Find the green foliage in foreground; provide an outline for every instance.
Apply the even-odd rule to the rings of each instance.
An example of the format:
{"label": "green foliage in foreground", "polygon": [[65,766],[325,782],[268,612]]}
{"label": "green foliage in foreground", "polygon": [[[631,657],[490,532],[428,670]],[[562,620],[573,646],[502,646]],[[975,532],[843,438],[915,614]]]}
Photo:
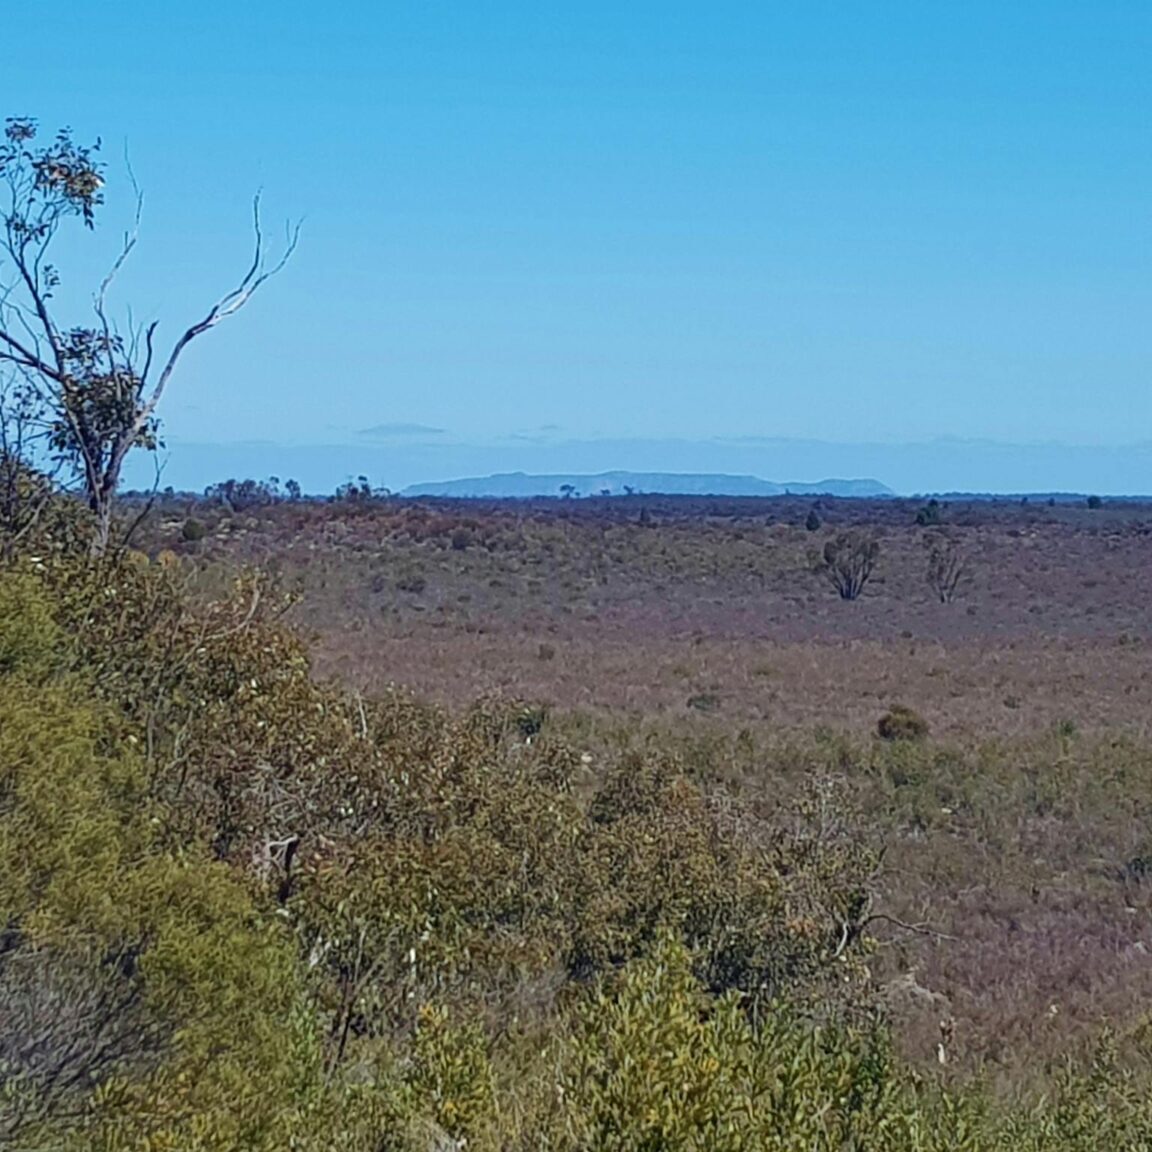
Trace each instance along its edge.
{"label": "green foliage in foreground", "polygon": [[868,978],[865,912],[874,860],[830,813],[828,796],[777,812],[753,811],[664,754],[622,756],[587,779],[578,754],[540,723],[525,742],[522,709],[487,701],[455,717],[397,695],[369,702],[313,681],[299,639],[275,624],[276,597],[251,577],[220,603],[197,604],[173,561],[93,560],[41,550],[0,570],[0,1148],[82,1150],[334,1149],[358,1152],[452,1148],[586,1150],[1066,1150],[1152,1147],[1152,1097],[1106,1043],[1090,1067],[1065,1070],[1038,1105],[1013,1108],[915,1074],[893,1056]]}

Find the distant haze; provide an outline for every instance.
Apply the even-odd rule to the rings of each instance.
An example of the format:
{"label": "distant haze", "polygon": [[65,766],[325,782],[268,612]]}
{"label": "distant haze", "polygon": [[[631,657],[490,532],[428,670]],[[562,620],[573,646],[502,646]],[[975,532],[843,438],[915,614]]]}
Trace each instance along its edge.
{"label": "distant haze", "polygon": [[[549,438],[469,442],[439,432],[382,442],[365,437],[353,443],[321,445],[284,444],[262,441],[211,444],[168,442],[160,485],[196,491],[224,478],[294,478],[310,493],[329,493],[346,480],[364,474],[376,485],[399,491],[412,486],[517,472],[540,476],[584,476],[615,472],[719,475],[769,478],[794,486],[819,483],[829,477],[870,479],[901,495],[952,492],[1019,493],[1077,492],[1107,495],[1144,495],[1152,493],[1152,443],[1117,447],[1001,443],[954,439],[899,444],[831,442],[766,438],[679,440],[653,438],[585,440]],[[152,460],[138,453],[125,476],[129,486],[149,486],[153,479]]]}

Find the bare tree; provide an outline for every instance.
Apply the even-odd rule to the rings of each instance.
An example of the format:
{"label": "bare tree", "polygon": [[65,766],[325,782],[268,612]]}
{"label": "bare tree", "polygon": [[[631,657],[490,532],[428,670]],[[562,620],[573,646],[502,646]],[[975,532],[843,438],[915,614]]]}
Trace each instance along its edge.
{"label": "bare tree", "polygon": [[73,475],[94,517],[92,548],[97,554],[108,549],[123,463],[133,448],[155,451],[159,444],[157,409],[183,352],[192,341],[241,309],[268,279],[282,269],[296,247],[298,228],[289,233],[281,256],[269,267],[261,228],[259,196],[253,200],[254,253],[250,265],[236,286],[212,304],[201,319],[187,327],[164,356],[156,351],[157,322],[120,329],[110,314],[106,296],[137,242],[142,198],[137,188],[135,218],[110,269],[93,295],[91,318],[86,325],[69,327],[59,322],[52,308],[60,277],[49,256],[53,242],[66,221],[77,218],[90,230],[103,201],[104,169],[98,160],[99,142],[89,148],[76,144],[66,128],[48,144],[38,146],[36,121],[26,118],[9,118],[0,147],[0,194],[5,194],[0,231],[0,365],[18,373],[41,400],[46,415],[45,444],[53,459]]}
{"label": "bare tree", "polygon": [[871,574],[880,553],[880,544],[875,538],[856,531],[848,531],[826,542],[817,567],[830,580],[842,599],[851,601],[859,597]]}
{"label": "bare tree", "polygon": [[940,533],[925,536],[925,544],[928,550],[928,560],[926,574],[928,584],[941,603],[952,603],[968,574],[968,560],[957,540],[950,536]]}

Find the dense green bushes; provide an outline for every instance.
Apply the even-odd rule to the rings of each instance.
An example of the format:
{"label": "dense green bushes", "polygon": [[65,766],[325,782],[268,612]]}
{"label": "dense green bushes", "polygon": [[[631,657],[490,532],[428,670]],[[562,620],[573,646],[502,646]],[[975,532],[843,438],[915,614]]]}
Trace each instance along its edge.
{"label": "dense green bushes", "polygon": [[[298,995],[298,967],[289,933],[255,906],[241,878],[191,844],[176,853],[159,844],[160,817],[149,792],[146,768],[122,722],[92,699],[82,683],[32,684],[15,663],[0,680],[0,922],[5,926],[0,966],[4,1021],[0,1060],[5,1106],[0,1134],[19,1147],[49,1147],[61,1127],[95,1128],[115,1114],[123,1131],[175,1135],[195,1117],[217,1116],[221,1137],[230,1132],[239,1146],[270,1129],[280,1099],[295,1086],[297,1033],[291,1022]],[[39,674],[43,653],[38,652],[28,668]],[[242,1106],[220,1110],[225,1099]]]}

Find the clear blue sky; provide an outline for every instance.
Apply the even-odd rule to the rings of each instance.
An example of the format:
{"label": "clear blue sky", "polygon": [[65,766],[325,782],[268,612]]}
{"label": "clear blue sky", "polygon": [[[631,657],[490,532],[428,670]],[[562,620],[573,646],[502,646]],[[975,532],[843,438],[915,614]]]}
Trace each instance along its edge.
{"label": "clear blue sky", "polygon": [[[343,472],[408,459],[393,480],[431,479],[466,467],[448,448],[486,445],[498,465],[532,440],[564,445],[562,467],[580,467],[576,445],[605,440],[717,444],[746,436],[882,444],[952,438],[1106,446],[1152,440],[1152,4],[1106,0],[741,3],[301,3],[296,0],[56,2],[5,5],[0,90],[2,109],[106,140],[110,205],[101,234],[66,248],[65,272],[89,279],[114,243],[127,199],[120,162],[125,141],[148,202],[139,256],[121,288],[139,316],[160,315],[169,333],[232,280],[246,259],[248,197],[261,186],[269,222],[305,217],[299,256],[247,311],[193,347],[164,407],[176,471],[182,444],[261,439],[288,445],[344,445]],[[643,463],[675,468],[678,448]]]}

